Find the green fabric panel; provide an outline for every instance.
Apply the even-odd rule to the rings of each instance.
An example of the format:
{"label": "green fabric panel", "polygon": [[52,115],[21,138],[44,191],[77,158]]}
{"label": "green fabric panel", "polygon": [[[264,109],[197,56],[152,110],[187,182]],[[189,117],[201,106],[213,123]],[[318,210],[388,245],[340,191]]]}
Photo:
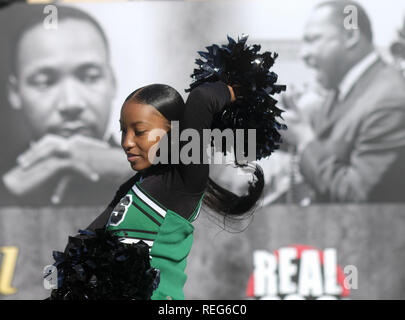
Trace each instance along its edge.
{"label": "green fabric panel", "polygon": [[175,300],[184,300],[183,288],[187,278],[184,272],[187,261],[187,257],[191,249],[193,241],[193,236],[194,226],[187,220],[171,210],[167,210],[166,216],[152,247],[150,254],[152,258],[151,262],[151,266],[160,270],[161,272],[159,285],[152,296],[152,300],[170,299]]}

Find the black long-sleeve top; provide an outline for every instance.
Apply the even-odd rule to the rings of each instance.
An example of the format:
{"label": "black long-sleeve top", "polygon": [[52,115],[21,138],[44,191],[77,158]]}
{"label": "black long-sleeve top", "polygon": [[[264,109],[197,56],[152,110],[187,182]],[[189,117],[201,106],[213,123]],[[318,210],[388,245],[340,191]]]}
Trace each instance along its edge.
{"label": "black long-sleeve top", "polygon": [[[145,170],[145,176],[141,183],[142,188],[161,204],[185,218],[188,219],[196,207],[205,189],[209,175],[209,164],[204,164],[201,160],[199,164],[194,164],[164,165],[165,170],[154,170],[153,166]],[[198,131],[200,138],[200,144],[202,152],[206,152],[206,146],[202,144],[203,130],[211,128],[214,114],[222,110],[225,105],[230,102],[231,98],[229,89],[225,83],[218,81],[211,83],[205,83],[193,89],[187,99],[184,113],[181,125],[181,129],[186,129],[191,128]],[[86,228],[92,230],[105,227],[111,213],[122,197],[125,196],[136,181],[138,175],[135,175],[120,186],[109,206]],[[200,159],[202,160],[202,153]]]}

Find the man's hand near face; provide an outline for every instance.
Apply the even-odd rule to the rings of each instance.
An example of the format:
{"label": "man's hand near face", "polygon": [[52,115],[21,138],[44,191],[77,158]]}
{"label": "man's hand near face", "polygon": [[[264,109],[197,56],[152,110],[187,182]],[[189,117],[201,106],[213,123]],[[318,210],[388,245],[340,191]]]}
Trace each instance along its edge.
{"label": "man's hand near face", "polygon": [[3,180],[7,188],[14,194],[21,196],[39,187],[58,174],[61,178],[64,174],[72,175],[74,173],[94,182],[103,179],[113,182],[122,182],[131,172],[126,159],[119,148],[112,148],[106,142],[80,135],[76,135],[66,138],[57,135],[47,134],[17,158],[18,165],[4,175]]}

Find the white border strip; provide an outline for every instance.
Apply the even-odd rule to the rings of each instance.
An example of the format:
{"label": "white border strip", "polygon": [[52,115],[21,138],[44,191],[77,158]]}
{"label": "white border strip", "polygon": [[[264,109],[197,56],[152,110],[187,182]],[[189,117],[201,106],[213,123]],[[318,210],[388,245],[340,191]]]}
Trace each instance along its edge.
{"label": "white border strip", "polygon": [[136,195],[137,195],[145,202],[151,207],[164,218],[166,214],[166,211],[159,206],[154,202],[147,197],[135,184],[132,188]]}
{"label": "white border strip", "polygon": [[128,244],[137,243],[141,241],[145,242],[149,247],[153,247],[152,246],[154,242],[154,241],[140,239],[130,238],[120,238],[119,240],[120,242]]}
{"label": "white border strip", "polygon": [[193,222],[197,219],[200,213],[202,205],[202,202],[201,202],[197,213],[193,220],[191,221]]}

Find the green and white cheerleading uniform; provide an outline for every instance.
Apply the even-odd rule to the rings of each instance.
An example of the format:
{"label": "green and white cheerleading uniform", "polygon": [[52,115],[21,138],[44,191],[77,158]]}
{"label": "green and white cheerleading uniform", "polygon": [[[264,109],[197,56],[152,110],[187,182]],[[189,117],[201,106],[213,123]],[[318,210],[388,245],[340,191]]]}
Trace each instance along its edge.
{"label": "green and white cheerleading uniform", "polygon": [[138,180],[114,209],[107,224],[107,229],[120,237],[120,241],[127,243],[136,243],[142,240],[149,246],[151,261],[151,266],[160,270],[160,282],[159,286],[152,296],[152,300],[157,299],[184,299],[184,295],[182,289],[185,283],[187,277],[184,272],[186,265],[186,259],[192,247],[194,226],[190,223],[195,220],[199,213],[201,206],[203,196],[189,219],[186,219],[177,213],[166,208],[157,201],[144,190],[143,190]]}

